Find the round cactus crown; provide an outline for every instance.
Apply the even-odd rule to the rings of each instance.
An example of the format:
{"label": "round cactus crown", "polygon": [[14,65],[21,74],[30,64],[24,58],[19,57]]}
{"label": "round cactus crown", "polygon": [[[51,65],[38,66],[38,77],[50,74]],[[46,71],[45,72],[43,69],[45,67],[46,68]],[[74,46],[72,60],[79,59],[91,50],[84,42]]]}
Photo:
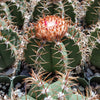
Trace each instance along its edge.
{"label": "round cactus crown", "polygon": [[49,41],[53,41],[61,39],[67,31],[68,27],[67,29],[67,21],[66,23],[65,19],[61,18],[58,16],[53,15],[49,15],[43,18],[40,18],[40,19],[35,26],[36,36],[37,38],[42,39]]}

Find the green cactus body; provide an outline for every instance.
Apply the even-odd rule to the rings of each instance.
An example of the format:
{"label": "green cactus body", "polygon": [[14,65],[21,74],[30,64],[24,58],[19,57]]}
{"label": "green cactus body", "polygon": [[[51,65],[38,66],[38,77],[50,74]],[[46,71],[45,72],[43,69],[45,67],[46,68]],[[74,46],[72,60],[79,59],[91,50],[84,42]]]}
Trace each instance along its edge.
{"label": "green cactus body", "polygon": [[91,82],[95,82],[99,84],[100,84],[100,76],[98,75],[99,76],[95,76],[91,77],[90,82],[91,85],[93,83]]}
{"label": "green cactus body", "polygon": [[75,15],[73,7],[71,4],[71,3],[68,2],[68,0],[60,0],[60,1],[53,3],[56,5],[55,10],[56,14],[57,14],[63,18],[67,18],[73,20],[71,21],[75,22]]}
{"label": "green cactus body", "polygon": [[31,88],[28,93],[28,95],[38,100],[43,99],[45,96],[46,98],[46,93],[41,93],[44,88],[47,88],[48,84],[47,83],[43,84],[44,83],[40,82],[40,86],[38,83],[36,87],[36,84],[33,84]]}
{"label": "green cactus body", "polygon": [[91,64],[100,69],[100,43],[96,43],[96,48],[93,49],[90,59]]}
{"label": "green cactus body", "polygon": [[88,98],[86,98],[86,97],[79,94],[73,94],[69,100],[88,100]]}
{"label": "green cactus body", "polygon": [[70,3],[66,0],[59,1],[59,0],[57,2],[53,2],[50,0],[40,0],[36,6],[33,13],[33,21],[35,22],[36,21],[41,17],[43,17],[43,13],[45,15],[58,15],[62,17],[63,18],[68,17],[66,18],[71,18],[72,21],[75,22],[75,15],[74,10],[71,4],[72,3]]}
{"label": "green cactus body", "polygon": [[72,99],[77,100],[83,100],[84,99],[89,100],[85,98],[87,97],[83,96],[79,95],[81,94],[73,94],[69,86],[67,91],[67,87],[63,88],[65,89],[64,91],[62,87],[63,85],[60,81],[56,81],[56,82],[49,85],[47,84],[39,86],[41,87],[34,85],[33,85],[28,94],[28,95],[33,97],[34,98],[38,100],[42,99],[47,100],[45,99],[49,100],[47,99],[51,100],[55,100],[59,99],[66,100],[74,100]]}
{"label": "green cactus body", "polygon": [[76,42],[80,39],[80,35],[78,30],[76,30],[75,26],[70,26],[72,27],[68,27],[68,31],[66,35],[67,37],[73,39],[74,42]]}
{"label": "green cactus body", "polygon": [[7,24],[5,20],[1,18],[0,19],[0,26],[2,26],[2,28],[7,28]]}
{"label": "green cactus body", "polygon": [[20,43],[20,39],[18,34],[15,32],[12,31],[14,30],[8,29],[10,30],[4,29],[2,30],[1,31],[1,35],[6,38],[6,39],[10,41],[11,45],[12,44],[17,48],[18,47]]}
{"label": "green cactus body", "polygon": [[[66,68],[70,68],[67,66],[74,67],[75,67],[80,64],[81,60],[81,52],[80,54],[78,45],[76,45],[75,41],[71,40],[66,37],[63,39],[62,39],[67,31],[68,27],[68,23],[64,19],[66,16],[71,18],[73,22],[75,21],[74,16],[75,18],[75,15],[73,11],[73,8],[70,3],[66,0],[59,1],[53,2],[50,0],[42,0],[40,1],[39,1],[34,10],[33,15],[33,21],[36,22],[37,20],[37,23],[33,26],[35,26],[35,33],[36,37],[34,39],[30,39],[26,49],[25,50],[25,58],[26,62],[30,64],[35,65],[35,67],[43,67],[46,71],[50,72],[61,71],[65,71]],[[74,34],[72,33],[70,38],[74,36]],[[41,19],[38,22],[38,17],[39,18]],[[56,15],[61,15],[61,19],[59,16]],[[44,18],[41,18],[39,17],[43,17]],[[36,39],[38,38],[39,40]],[[44,16],[43,15],[44,12]]]}
{"label": "green cactus body", "polygon": [[17,33],[12,31],[11,29],[8,30],[4,28],[4,30],[3,28],[0,32],[1,37],[0,35],[0,57],[1,55],[0,60],[0,66],[3,71],[5,68],[11,67],[14,63],[16,59],[17,55],[17,50],[19,46],[20,42],[20,41],[19,37]]}
{"label": "green cactus body", "polygon": [[8,6],[10,12],[12,23],[13,21],[15,25],[17,25],[20,29],[23,25],[24,21],[24,19],[21,12],[19,7],[17,7],[17,5],[15,3],[7,1],[6,3]]}
{"label": "green cactus body", "polygon": [[24,95],[26,96],[23,96],[19,99],[22,100],[26,100],[24,99],[33,100],[37,100],[28,95]]}
{"label": "green cactus body", "polygon": [[69,100],[70,96],[71,98],[72,93],[70,88],[67,88],[70,90],[66,91],[68,90],[63,90],[62,85],[63,87],[63,83],[59,81],[57,81],[51,84],[48,84],[42,81],[43,82],[41,82],[37,84],[33,84],[33,85],[28,93],[28,95],[29,95],[38,100],[42,99],[46,100],[45,99],[50,97],[51,99],[56,100],[59,98],[60,100],[60,94],[62,94],[62,98],[65,99],[65,98]]}
{"label": "green cactus body", "polygon": [[[70,53],[68,54],[69,62],[69,66],[72,67],[77,67],[75,66],[80,65],[82,57],[81,56],[81,52],[79,50],[79,46],[76,44],[75,43],[73,40],[66,37],[65,36],[62,40],[65,46],[66,50]],[[65,41],[63,41],[63,40],[64,40]]]}
{"label": "green cactus body", "polygon": [[0,4],[0,17],[3,18],[6,13],[5,12],[3,9],[3,5]]}
{"label": "green cactus body", "polygon": [[95,43],[99,41],[100,29],[100,28],[96,28],[94,32],[91,32],[91,34],[89,40],[90,43],[93,42]]}
{"label": "green cactus body", "polygon": [[[25,50],[25,59],[27,63],[28,61],[28,63],[36,66],[37,67],[42,67],[49,72],[55,72],[56,70],[61,71],[61,70],[63,71],[66,67],[67,69],[68,65],[71,67],[75,67],[80,64],[81,60],[81,53],[79,53],[79,47],[76,45],[75,44],[73,40],[69,39],[68,39],[65,37],[62,41],[62,42],[51,43],[47,43],[43,44],[43,42],[38,41],[40,40],[35,39],[31,39],[29,44],[28,44],[26,49]],[[70,59],[71,58],[73,59]]]}
{"label": "green cactus body", "polygon": [[0,8],[0,13],[2,18],[6,16],[7,16],[7,18],[11,23],[12,21],[14,25],[16,25],[21,28],[23,26],[24,20],[22,13],[23,12],[21,12],[19,7],[17,7],[16,3],[15,3],[8,1],[4,3],[1,3]]}
{"label": "green cactus body", "polygon": [[[62,54],[59,52],[62,52],[62,50],[60,50],[58,46],[57,46],[53,43],[48,43],[44,44],[38,40],[37,42],[35,39],[31,39],[33,40],[28,44],[26,51],[25,49],[25,55],[26,61],[30,64],[32,64],[36,66],[37,67],[42,67],[48,71],[51,72],[55,72],[55,68],[56,70],[60,70],[64,68],[65,67],[62,67],[64,63],[63,60]],[[63,51],[63,53],[67,54],[66,53],[66,52]],[[62,56],[62,61],[60,61],[60,60]],[[65,56],[67,56],[66,54]]]}
{"label": "green cactus body", "polygon": [[7,39],[1,36],[0,39],[1,37],[0,42],[0,70],[3,70],[8,67],[11,67],[12,63],[13,65],[15,61],[16,50],[14,46],[8,41],[6,40]]}
{"label": "green cactus body", "polygon": [[0,12],[2,16],[3,14],[2,18],[6,16],[7,16],[7,19],[11,21],[10,9],[9,8],[7,4],[6,3],[2,3],[1,6],[1,10],[0,8],[1,12]]}
{"label": "green cactus body", "polygon": [[43,13],[47,14],[48,15],[50,13],[48,9],[49,5],[49,3],[47,4],[48,3],[44,0],[40,0],[42,1],[40,3],[39,1],[35,8],[33,14],[33,20],[34,22],[38,20],[40,18],[38,17],[43,17]]}
{"label": "green cactus body", "polygon": [[[61,99],[61,98],[64,99],[65,98],[69,100],[69,98],[70,98],[72,93],[70,87],[68,87],[68,92],[66,88],[64,91],[62,87],[63,85],[61,84],[64,84],[59,81],[56,82],[55,82],[49,86],[49,90],[50,90],[52,91],[48,92],[48,95],[52,95],[50,96],[55,100],[58,98]],[[60,98],[61,93],[62,95]],[[67,89],[67,86],[66,87]],[[56,94],[55,95],[55,93],[56,93]]]}
{"label": "green cactus body", "polygon": [[[85,99],[88,100],[85,96],[81,96],[80,94],[73,93],[72,89],[71,91],[71,86],[75,85],[74,84],[73,80],[70,80],[70,77],[69,78],[68,73],[64,76],[66,77],[60,78],[61,79],[57,81],[50,84],[49,84],[46,82],[38,78],[40,77],[34,74],[31,75],[35,75],[31,78],[27,78],[26,81],[27,83],[32,84],[33,84],[31,88],[28,93],[29,96],[31,96],[36,99],[39,100],[41,99],[42,100],[42,99],[47,100],[60,100],[58,99],[63,100],[72,100],[73,97],[74,99],[75,100],[81,100]],[[88,84],[87,83],[81,83],[84,82],[86,81],[82,79],[79,79],[80,83],[84,84],[83,85],[83,86]],[[30,80],[31,79],[33,80]]]}
{"label": "green cactus body", "polygon": [[91,35],[89,39],[89,46],[92,47],[92,52],[90,58],[90,60],[91,64],[98,68],[100,68],[100,45],[99,40],[100,42],[99,38],[100,34],[100,29],[98,28],[96,28],[94,32],[91,32]]}
{"label": "green cactus body", "polygon": [[94,1],[90,6],[89,8],[88,6],[88,9],[86,13],[85,20],[85,21],[87,25],[96,24],[97,22],[98,21],[99,21],[100,16],[99,12],[100,14],[100,7],[99,9],[100,5],[100,0],[94,0]]}

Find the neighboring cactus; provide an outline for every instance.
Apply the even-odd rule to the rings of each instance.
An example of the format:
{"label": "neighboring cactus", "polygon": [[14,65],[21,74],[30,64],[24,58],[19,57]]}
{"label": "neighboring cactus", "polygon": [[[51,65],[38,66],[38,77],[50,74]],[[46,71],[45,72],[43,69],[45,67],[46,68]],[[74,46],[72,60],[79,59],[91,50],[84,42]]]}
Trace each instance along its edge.
{"label": "neighboring cactus", "polygon": [[100,76],[99,75],[97,76],[93,76],[90,80],[90,84],[92,84],[92,82],[96,82],[96,83],[100,84]]}
{"label": "neighboring cactus", "polygon": [[76,26],[70,26],[72,27],[68,27],[68,30],[66,36],[71,39],[75,42],[79,41],[80,39],[80,35],[79,31],[74,27]]}
{"label": "neighboring cactus", "polygon": [[14,46],[8,41],[7,40],[7,39],[1,36],[0,37],[0,70],[3,70],[8,67],[12,67],[10,66],[13,65],[15,61],[16,50]]}
{"label": "neighboring cactus", "polygon": [[68,17],[66,18],[71,18],[72,21],[75,22],[75,15],[74,10],[71,4],[72,3],[70,3],[66,0],[59,0],[55,2],[52,2],[52,0],[40,0],[36,6],[33,13],[33,20],[34,22],[38,20],[40,18],[38,17],[43,17],[43,13],[46,15],[55,15],[53,14],[61,16],[63,18]]}
{"label": "neighboring cactus", "polygon": [[97,75],[93,76],[90,80],[90,84],[93,89],[94,92],[100,95],[100,85],[99,87],[100,81],[100,76],[99,75],[95,76]]}
{"label": "neighboring cactus", "polygon": [[91,64],[100,69],[100,43],[96,43],[96,48],[93,49],[90,60]]}
{"label": "neighboring cactus", "polygon": [[92,31],[89,39],[90,41],[89,40],[89,45],[92,49],[92,50],[90,58],[90,63],[96,67],[100,69],[100,29],[98,28],[97,27],[93,33]]}
{"label": "neighboring cactus", "polygon": [[96,42],[100,42],[99,37],[100,39],[100,28],[96,28],[95,31],[91,32],[89,39],[89,45],[90,47],[94,47]]}
{"label": "neighboring cactus", "polygon": [[100,19],[100,0],[94,0],[94,2],[88,7],[85,18],[85,21],[87,25],[96,24]]}
{"label": "neighboring cactus", "polygon": [[1,16],[2,18],[7,16],[7,19],[11,21],[11,17],[9,8],[7,4],[3,2],[0,4],[0,16],[1,14],[0,18]]}
{"label": "neighboring cactus", "polygon": [[67,18],[72,20],[71,21],[75,22],[75,16],[74,9],[71,2],[68,1],[70,0],[59,0],[53,3],[55,4],[54,11],[55,9],[54,13],[57,14],[63,18]]}
{"label": "neighboring cactus", "polygon": [[19,35],[15,32],[13,32],[10,28],[9,30],[5,29],[4,29],[2,30],[1,31],[1,35],[7,39],[8,41],[9,39],[9,42],[15,46],[17,49],[20,43],[20,40]]}
{"label": "neighboring cactus", "polygon": [[71,89],[71,86],[75,85],[72,80],[77,78],[71,77],[69,76],[69,72],[68,72],[61,78],[57,81],[53,83],[49,84],[42,80],[41,79],[41,75],[36,74],[38,75],[36,75],[32,70],[32,77],[26,78],[25,81],[28,86],[28,84],[31,85],[32,83],[32,86],[28,94],[29,95],[38,100],[42,99],[47,100],[60,100],[58,99],[63,100],[72,100],[73,97],[75,99],[73,100],[78,100],[78,98],[85,99],[85,97],[75,93],[77,91],[73,92]]}
{"label": "neighboring cactus", "polygon": [[28,95],[24,95],[26,96],[22,96],[22,97],[18,99],[23,100],[37,100]]}
{"label": "neighboring cactus", "polygon": [[[92,95],[91,93],[91,89],[90,91],[91,87],[89,85],[89,84],[85,79],[81,78],[74,77],[70,77],[70,71],[64,74],[58,72],[59,75],[61,75],[61,78],[60,76],[56,76],[60,78],[55,82],[52,82],[52,78],[48,80],[42,80],[42,74],[40,73],[36,74],[34,73],[36,72],[32,71],[31,77],[26,78],[25,81],[27,85],[31,86],[30,91],[29,89],[28,95],[32,96],[34,98],[37,100],[43,99],[46,100],[60,100],[58,99],[63,100],[91,100],[91,99],[95,100],[99,100],[99,96],[97,95]],[[95,79],[94,77],[92,81],[91,79],[91,82],[96,79],[98,79],[98,81],[96,82],[100,83],[99,81],[100,77],[96,77]],[[83,86],[84,90],[84,91],[82,89]],[[79,84],[80,86],[80,87],[78,86]],[[84,92],[82,93],[81,93],[82,91]]]}
{"label": "neighboring cactus", "polygon": [[7,19],[11,21],[13,23],[11,24],[17,25],[21,30],[22,25],[23,27],[24,19],[20,10],[19,7],[17,7],[16,3],[10,1],[4,2],[6,3],[2,2],[1,5],[1,10],[0,8],[1,12],[0,14],[4,16],[2,17],[7,16]]}
{"label": "neighboring cactus", "polygon": [[20,42],[20,41],[19,37],[17,33],[12,31],[11,29],[8,30],[4,28],[5,29],[0,30],[0,57],[1,55],[0,60],[0,66],[3,70],[4,69],[8,67],[10,67],[15,63],[17,55],[17,50],[19,46]]}
{"label": "neighboring cactus", "polygon": [[11,16],[12,16],[12,20],[16,26],[17,25],[20,29],[23,25],[24,21],[24,19],[20,10],[19,11],[19,7],[17,7],[17,5],[15,3],[11,2],[7,1],[9,2],[6,2],[9,8]]}
{"label": "neighboring cactus", "polygon": [[0,24],[1,28],[0,26],[1,29],[6,28],[7,28],[7,25],[6,20],[5,20],[1,18],[0,19]]}

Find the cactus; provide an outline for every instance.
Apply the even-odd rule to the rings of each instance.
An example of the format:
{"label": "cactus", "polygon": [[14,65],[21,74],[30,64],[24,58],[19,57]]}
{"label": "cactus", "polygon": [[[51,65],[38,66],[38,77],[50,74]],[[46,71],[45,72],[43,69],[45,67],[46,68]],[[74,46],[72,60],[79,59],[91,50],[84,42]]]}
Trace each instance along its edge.
{"label": "cactus", "polygon": [[0,23],[1,29],[6,28],[7,28],[7,24],[5,20],[1,18],[0,19]]}
{"label": "cactus", "polygon": [[26,100],[24,99],[33,100],[37,100],[33,98],[28,95],[24,95],[26,96],[23,96],[19,99],[22,100]]}
{"label": "cactus", "polygon": [[96,28],[95,31],[91,32],[91,34],[89,38],[89,46],[94,47],[97,41],[98,43],[99,41],[100,28]]}
{"label": "cactus", "polygon": [[69,76],[69,72],[65,74],[65,76],[61,78],[57,81],[53,83],[49,84],[42,80],[41,80],[40,76],[42,75],[37,74],[37,76],[34,72],[35,71],[32,71],[32,77],[28,78],[25,79],[26,84],[30,84],[31,85],[32,83],[32,86],[28,94],[29,95],[38,100],[42,99],[47,100],[52,100],[50,99],[54,100],[61,99],[68,100],[72,100],[73,97],[74,99],[75,100],[81,100],[76,98],[85,98],[83,99],[87,98],[83,96],[83,97],[80,95],[76,95],[76,93],[73,93],[72,89],[71,91],[71,86],[75,85],[74,84],[72,80],[74,80],[72,79],[76,80],[76,78],[72,77]]}
{"label": "cactus", "polygon": [[2,36],[6,38],[6,39],[10,41],[10,43],[14,45],[16,47],[18,47],[20,43],[20,39],[18,34],[15,32],[12,31],[14,30],[8,29],[10,30],[5,29],[1,30],[1,32]]}
{"label": "cactus", "polygon": [[6,14],[8,20],[11,20],[11,17],[9,8],[7,4],[2,2],[0,5],[0,14],[2,18],[5,17]]}
{"label": "cactus", "polygon": [[[70,64],[71,67],[74,67],[80,64],[81,60],[81,53],[79,53],[79,47],[76,45],[75,44],[73,40],[69,39],[68,40],[65,36],[65,39],[61,40],[64,42],[57,42],[56,44],[52,43],[49,43],[43,44],[43,42],[39,42],[41,41],[35,39],[31,39],[29,44],[28,44],[26,49],[25,50],[25,55],[26,61],[30,64],[32,64],[38,67],[39,65],[40,67],[43,66],[43,68],[50,72],[55,72],[55,70],[60,70],[64,68],[63,66],[64,64],[66,68],[67,67],[69,63],[68,62],[70,59],[69,58],[75,58],[75,60],[71,63]],[[67,53],[67,50],[71,52],[72,53],[68,55]],[[68,44],[67,45],[67,46],[64,45]],[[68,59],[67,56],[69,57]],[[61,60],[62,57],[62,62]],[[59,49],[59,53],[58,51]],[[63,53],[60,53],[61,52]]]}
{"label": "cactus", "polygon": [[90,40],[89,43],[92,48],[92,50],[90,58],[90,63],[95,66],[95,67],[100,68],[100,64],[99,61],[100,63],[99,59],[100,55],[99,54],[100,44],[99,40],[100,42],[99,38],[100,34],[100,29],[98,28],[96,28],[94,32],[91,32],[91,35],[89,39]]}
{"label": "cactus", "polygon": [[[100,89],[99,85],[97,86],[96,84],[99,84],[100,84],[100,76],[98,74],[96,77],[96,75],[92,77],[91,78],[89,82],[92,88],[94,88],[94,90],[92,91],[94,91],[99,94],[100,94]],[[96,83],[95,85],[94,83],[95,83]]]}
{"label": "cactus", "polygon": [[[35,8],[35,11],[33,12],[35,16],[34,17],[34,21],[36,21],[36,19],[35,19],[38,15],[39,11],[38,13],[37,8],[40,11],[45,13],[45,16],[44,17],[39,19],[35,25],[34,23],[35,37],[35,38],[29,40],[30,42],[28,44],[26,49],[25,50],[25,58],[26,62],[37,67],[39,66],[40,67],[42,66],[45,70],[49,72],[53,72],[53,74],[56,70],[59,71],[63,71],[67,68],[68,64],[70,67],[74,67],[80,64],[81,62],[81,53],[80,53],[78,45],[72,40],[66,37],[64,37],[66,32],[67,32],[68,22],[67,22],[62,18],[56,15],[48,15],[46,16],[49,12],[47,12],[49,10],[44,11],[46,10],[41,6],[44,5],[48,7],[49,7],[48,4],[52,4],[53,5],[50,1],[50,3],[47,3],[47,1],[40,1]],[[67,10],[66,6],[67,2],[63,3],[66,5],[65,7]],[[69,59],[74,59],[70,61],[69,60]],[[47,8],[49,9],[51,9],[52,8]],[[60,7],[55,7],[58,8]],[[54,13],[55,14],[55,10]],[[75,56],[75,60],[74,58]]]}
{"label": "cactus", "polygon": [[38,20],[36,19],[39,19],[39,17],[43,17],[43,13],[46,15],[55,15],[53,14],[57,15],[55,14],[59,15],[64,18],[65,17],[71,18],[74,23],[75,21],[75,14],[72,6],[71,3],[70,3],[66,0],[59,0],[55,2],[52,2],[52,0],[40,0],[36,6],[35,7],[33,14],[33,18],[32,18],[34,22]]}
{"label": "cactus", "polygon": [[100,19],[100,7],[99,9],[100,4],[100,0],[94,0],[94,1],[91,5],[90,7],[89,5],[87,12],[86,11],[85,21],[87,25],[96,24]]}
{"label": "cactus", "polygon": [[90,84],[93,84],[91,83],[96,81],[96,83],[100,84],[100,76],[98,75],[99,76],[95,76],[90,79]]}
{"label": "cactus", "polygon": [[93,49],[90,60],[91,64],[100,69],[100,43],[96,43],[96,48]]}
{"label": "cactus", "polygon": [[0,57],[1,55],[0,60],[0,66],[3,71],[5,68],[10,67],[15,63],[17,55],[17,50],[19,46],[20,42],[20,41],[19,37],[17,33],[12,31],[11,29],[8,30],[4,28],[5,29],[0,30]]}
{"label": "cactus", "polygon": [[12,63],[13,65],[15,61],[16,50],[14,46],[8,41],[7,40],[7,39],[1,36],[0,39],[1,37],[0,42],[0,70],[3,70],[8,67],[11,67]]}
{"label": "cactus", "polygon": [[24,19],[20,10],[19,11],[19,7],[17,7],[17,6],[14,2],[8,1],[4,3],[0,3],[2,4],[1,7],[1,13],[4,17],[4,15],[7,16],[7,19],[12,22],[13,22],[13,24],[18,26],[20,29],[23,25],[24,21]]}
{"label": "cactus", "polygon": [[[6,2],[8,6],[11,13],[10,13],[13,18],[12,17],[12,22],[13,20],[14,24],[18,26],[19,28],[23,26],[24,20],[24,19],[21,12],[18,7],[17,7],[15,3],[11,2]],[[13,10],[13,11],[10,10],[14,9]]]}

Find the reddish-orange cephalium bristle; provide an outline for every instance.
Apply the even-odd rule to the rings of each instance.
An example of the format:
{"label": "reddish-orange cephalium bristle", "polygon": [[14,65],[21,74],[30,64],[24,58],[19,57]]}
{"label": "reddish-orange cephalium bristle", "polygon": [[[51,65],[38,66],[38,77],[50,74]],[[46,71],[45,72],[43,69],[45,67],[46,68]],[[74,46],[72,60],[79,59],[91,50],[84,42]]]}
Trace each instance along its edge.
{"label": "reddish-orange cephalium bristle", "polygon": [[43,18],[40,18],[36,25],[35,26],[36,33],[36,37],[40,39],[44,39],[48,41],[53,41],[61,39],[65,34],[67,31],[68,27],[67,26],[67,21],[66,23],[65,19],[61,18],[58,16],[53,15],[49,15]]}

